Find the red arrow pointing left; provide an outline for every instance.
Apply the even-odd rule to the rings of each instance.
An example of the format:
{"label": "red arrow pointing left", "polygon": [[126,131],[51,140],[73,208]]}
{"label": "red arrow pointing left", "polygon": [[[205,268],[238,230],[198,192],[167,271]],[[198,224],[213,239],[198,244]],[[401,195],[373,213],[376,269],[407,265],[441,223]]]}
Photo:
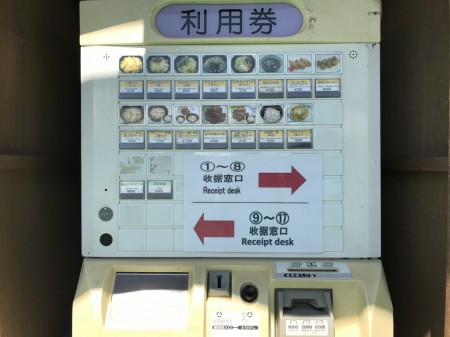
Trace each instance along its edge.
{"label": "red arrow pointing left", "polygon": [[294,167],[291,167],[291,173],[259,173],[259,187],[268,188],[291,188],[291,195],[302,185],[307,181]]}
{"label": "red arrow pointing left", "polygon": [[204,212],[194,227],[194,230],[203,244],[204,244],[204,237],[234,237],[234,221],[218,220],[204,220]]}

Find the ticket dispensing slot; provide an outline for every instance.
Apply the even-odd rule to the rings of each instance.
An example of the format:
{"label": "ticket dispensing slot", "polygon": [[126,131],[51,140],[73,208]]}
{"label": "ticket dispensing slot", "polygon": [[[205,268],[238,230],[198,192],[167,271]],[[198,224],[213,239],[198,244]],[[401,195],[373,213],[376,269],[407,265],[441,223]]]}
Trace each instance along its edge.
{"label": "ticket dispensing slot", "polygon": [[278,337],[305,335],[311,335],[334,337],[334,320],[332,304],[332,294],[330,289],[277,289],[275,293],[276,309],[276,332]]}
{"label": "ticket dispensing slot", "polygon": [[187,325],[189,300],[188,295],[189,273],[158,273],[122,272],[116,274],[112,294],[107,321],[107,326],[115,328],[128,328],[132,326],[138,327],[142,329],[166,329],[170,327],[173,329],[185,329]]}

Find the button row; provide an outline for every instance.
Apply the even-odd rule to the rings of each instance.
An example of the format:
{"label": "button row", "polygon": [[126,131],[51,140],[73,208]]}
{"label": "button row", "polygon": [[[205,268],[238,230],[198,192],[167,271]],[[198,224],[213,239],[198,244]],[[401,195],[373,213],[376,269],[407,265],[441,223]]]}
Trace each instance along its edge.
{"label": "button row", "polygon": [[290,54],[278,53],[264,54],[260,54],[160,54],[138,55],[125,55],[119,58],[119,74],[133,74],[164,75],[177,74],[181,75],[186,74],[190,75],[195,74],[209,75],[226,74],[235,74],[239,75],[252,74],[270,74],[333,73],[341,73],[341,53],[294,53]]}
{"label": "button row", "polygon": [[121,130],[119,133],[119,150],[140,150],[144,149],[159,150],[188,149],[194,150],[209,149],[223,149],[221,150],[233,149],[313,149],[313,129],[306,129],[284,130],[278,129],[276,130],[203,130],[178,130],[174,131],[168,130]]}
{"label": "button row", "polygon": [[[282,124],[286,123],[293,124],[297,123],[309,124],[313,124],[313,113],[314,103],[299,103],[271,105],[262,104],[258,105],[254,104],[230,105],[225,104],[211,105],[202,105],[189,103],[183,104],[169,104],[163,103],[159,105],[148,104],[124,105],[119,105],[119,125],[133,125],[156,124],[163,126],[180,125],[180,126],[191,125],[207,125],[207,126],[232,124],[237,125],[260,124]],[[339,111],[330,111],[331,114],[339,114]]]}
{"label": "button row", "polygon": [[268,99],[299,98],[341,98],[341,82],[340,78],[317,78],[315,79],[271,79],[201,80],[192,79],[186,80],[181,79],[169,80],[119,79],[119,99],[205,99]]}

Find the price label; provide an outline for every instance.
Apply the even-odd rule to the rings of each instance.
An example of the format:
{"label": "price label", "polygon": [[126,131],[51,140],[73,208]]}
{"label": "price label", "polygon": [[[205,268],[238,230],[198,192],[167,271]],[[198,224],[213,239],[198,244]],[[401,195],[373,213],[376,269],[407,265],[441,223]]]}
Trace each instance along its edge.
{"label": "price label", "polygon": [[340,97],[341,95],[341,84],[340,79],[316,79],[315,83],[315,87],[316,97]]}
{"label": "price label", "polygon": [[175,92],[181,94],[198,94],[199,92],[199,81],[195,80],[179,80],[175,81]]}
{"label": "price label", "polygon": [[290,148],[312,148],[313,144],[313,133],[311,129],[304,129],[302,130],[288,130],[287,133],[287,147]]}
{"label": "price label", "polygon": [[122,94],[143,93],[143,81],[137,80],[121,80],[120,83],[120,87],[119,92]]}
{"label": "price label", "polygon": [[170,131],[149,131],[148,134],[148,143],[151,144],[171,144],[172,142],[172,132]]}
{"label": "price label", "polygon": [[141,149],[145,147],[145,132],[142,130],[121,130],[119,136],[119,142],[120,140],[119,147],[121,149]]}
{"label": "price label", "polygon": [[288,79],[290,80],[287,80],[287,85],[288,91],[311,91],[311,80],[307,79],[297,80]]}
{"label": "price label", "polygon": [[148,181],[147,182],[147,198],[150,199],[169,199],[173,198],[173,194],[172,181],[166,180],[150,180]]}
{"label": "price label", "polygon": [[181,149],[199,149],[200,147],[200,131],[196,130],[177,130],[175,135],[176,143],[176,148]]}
{"label": "price label", "polygon": [[123,144],[136,143],[140,143],[144,142],[144,131],[138,130],[140,131],[128,130],[124,130],[120,132],[120,143]]}
{"label": "price label", "polygon": [[142,80],[120,80],[119,83],[119,98],[122,99],[140,99],[144,98],[144,81]]}
{"label": "price label", "polygon": [[231,98],[255,98],[256,92],[256,80],[232,80],[231,83]]}
{"label": "price label", "polygon": [[227,131],[213,131],[205,130],[203,136],[203,140],[204,144],[226,144],[227,142]]}
{"label": "price label", "polygon": [[225,93],[226,91],[227,85],[227,81],[223,80],[216,81],[210,80],[205,80],[201,83],[203,83],[203,92],[206,93],[210,92],[213,93],[218,93],[216,92]]}
{"label": "price label", "polygon": [[284,90],[283,86],[284,84],[284,80],[280,79],[270,80],[263,79],[265,80],[259,80],[258,83],[258,97],[261,98],[283,98],[284,96]]}
{"label": "price label", "polygon": [[259,142],[262,143],[283,143],[283,131],[281,130],[261,130],[259,133]]}
{"label": "price label", "polygon": [[340,91],[340,80],[338,79],[317,79],[316,82],[316,92],[319,91]]}
{"label": "price label", "polygon": [[199,99],[200,97],[200,81],[196,80],[177,80],[174,82],[175,90],[175,99],[186,98]]}
{"label": "price label", "polygon": [[258,82],[259,88],[259,92],[262,93],[266,93],[283,92],[283,80],[261,80]]}
{"label": "price label", "polygon": [[255,143],[255,131],[253,130],[233,130],[232,129],[231,134],[232,143]]}
{"label": "price label", "polygon": [[171,83],[170,81],[166,81],[150,80],[152,81],[147,81],[147,91],[149,94],[153,94],[170,93],[171,91]]}
{"label": "price label", "polygon": [[143,181],[120,181],[119,191],[120,195],[119,194],[120,199],[143,199],[144,197],[144,190],[145,182]]}

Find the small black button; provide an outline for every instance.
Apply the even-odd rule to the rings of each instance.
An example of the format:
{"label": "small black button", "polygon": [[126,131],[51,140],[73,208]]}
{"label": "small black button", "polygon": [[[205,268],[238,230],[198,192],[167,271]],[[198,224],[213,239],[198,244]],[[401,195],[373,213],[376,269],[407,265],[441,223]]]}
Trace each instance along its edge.
{"label": "small black button", "polygon": [[252,284],[247,284],[241,288],[241,297],[244,301],[248,302],[252,302],[256,300],[258,296],[258,290],[256,286]]}

